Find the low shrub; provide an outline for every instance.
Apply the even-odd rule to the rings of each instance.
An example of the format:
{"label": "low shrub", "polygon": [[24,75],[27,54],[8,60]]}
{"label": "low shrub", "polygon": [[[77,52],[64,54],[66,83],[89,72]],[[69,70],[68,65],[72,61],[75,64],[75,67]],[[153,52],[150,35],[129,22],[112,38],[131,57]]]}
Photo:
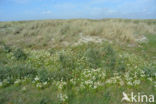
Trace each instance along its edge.
{"label": "low shrub", "polygon": [[27,56],[23,51],[23,49],[22,51],[19,47],[17,50],[16,48],[14,52],[13,52],[15,57],[17,60],[21,59],[25,59],[24,60],[28,57]]}
{"label": "low shrub", "polygon": [[114,50],[110,45],[106,45],[106,47],[104,44],[104,46],[100,48],[96,48],[96,46],[94,47],[88,48],[85,53],[84,56],[87,57],[87,60],[91,68],[93,68],[104,67],[105,69],[114,70],[115,68],[116,62],[117,64],[116,60],[117,56],[116,58],[116,54]]}
{"label": "low shrub", "polygon": [[41,82],[44,82],[49,80],[54,77],[53,76],[52,72],[49,71],[45,69],[40,69],[42,70],[38,70],[37,75],[40,79]]}

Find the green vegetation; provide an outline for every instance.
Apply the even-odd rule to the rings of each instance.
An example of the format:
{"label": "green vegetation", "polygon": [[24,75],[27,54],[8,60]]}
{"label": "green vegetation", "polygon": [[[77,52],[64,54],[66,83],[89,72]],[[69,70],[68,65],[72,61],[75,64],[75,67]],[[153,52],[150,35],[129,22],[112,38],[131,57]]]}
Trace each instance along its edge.
{"label": "green vegetation", "polygon": [[156,20],[132,20],[110,19],[102,20],[58,20],[36,21],[3,22],[0,23],[0,97],[0,104],[74,104],[121,104],[122,92],[132,93],[131,92],[137,93],[140,92],[146,94],[151,94],[156,95],[156,55],[155,57],[156,49]]}

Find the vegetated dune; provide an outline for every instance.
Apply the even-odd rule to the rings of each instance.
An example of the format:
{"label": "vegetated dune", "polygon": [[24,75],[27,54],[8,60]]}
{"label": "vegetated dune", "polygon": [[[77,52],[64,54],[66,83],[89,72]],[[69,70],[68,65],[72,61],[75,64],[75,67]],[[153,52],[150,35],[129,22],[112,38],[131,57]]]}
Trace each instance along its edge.
{"label": "vegetated dune", "polygon": [[150,34],[156,34],[156,21],[154,20],[132,20],[112,19],[96,20],[78,19],[72,20],[52,20],[34,21],[30,21],[10,22],[1,22],[0,25],[0,32],[1,40],[5,41],[7,44],[14,45],[21,47],[28,47],[41,48],[54,47],[58,46],[63,45],[67,46],[80,41],[82,35],[85,36],[91,36],[89,37],[95,36],[100,38],[104,40],[109,40],[119,42],[135,44],[137,39],[141,38],[145,35]]}
{"label": "vegetated dune", "polygon": [[[54,20],[32,21],[2,22],[0,22],[0,104],[110,104],[133,103],[131,97],[129,102],[125,101],[121,102],[123,96],[122,93],[130,95],[132,93],[137,96],[146,95],[156,95],[156,42],[156,20],[144,20],[110,19],[99,20],[77,19],[71,20]],[[149,99],[148,102],[144,103],[149,103]],[[142,100],[146,101],[146,99]]]}

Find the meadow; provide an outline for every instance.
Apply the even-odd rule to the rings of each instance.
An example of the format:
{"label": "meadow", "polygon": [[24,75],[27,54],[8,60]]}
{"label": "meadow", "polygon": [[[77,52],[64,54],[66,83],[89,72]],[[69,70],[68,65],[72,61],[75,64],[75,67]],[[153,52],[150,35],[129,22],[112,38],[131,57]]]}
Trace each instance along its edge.
{"label": "meadow", "polygon": [[[0,22],[0,104],[124,104],[127,102],[121,102],[123,91],[129,94],[132,92],[136,93],[140,92],[141,94],[152,95],[156,96],[156,20],[141,20],[119,19],[104,19],[100,20],[80,19],[72,19],[70,20],[52,20],[30,21],[22,21]],[[149,104],[156,104],[153,102]]]}

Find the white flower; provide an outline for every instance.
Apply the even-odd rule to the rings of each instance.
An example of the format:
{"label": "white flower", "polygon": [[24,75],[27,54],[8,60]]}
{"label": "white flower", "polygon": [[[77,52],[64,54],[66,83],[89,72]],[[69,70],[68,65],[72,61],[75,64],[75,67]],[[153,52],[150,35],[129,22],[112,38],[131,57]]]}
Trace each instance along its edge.
{"label": "white flower", "polygon": [[71,79],[70,82],[75,85],[76,83],[75,79]]}
{"label": "white flower", "polygon": [[58,99],[59,98],[61,102],[65,102],[68,98],[69,97],[65,94],[62,94],[62,93],[58,95]]}
{"label": "white flower", "polygon": [[21,82],[21,81],[22,80],[18,79],[13,83],[16,84],[17,84]]}
{"label": "white flower", "polygon": [[131,86],[133,85],[132,82],[129,81],[127,84]]}
{"label": "white flower", "polygon": [[94,80],[97,78],[94,76],[91,78]]}
{"label": "white flower", "polygon": [[58,89],[62,90],[65,85],[67,85],[67,83],[62,81],[63,80],[56,82],[56,86],[58,86]]}
{"label": "white flower", "polygon": [[132,83],[134,83],[134,85],[138,85],[142,82],[140,80],[136,80]]}
{"label": "white flower", "polygon": [[107,82],[105,83],[111,84],[113,82],[111,81],[113,80],[109,79],[105,81]]}
{"label": "white flower", "polygon": [[22,91],[26,91],[26,87],[24,86],[22,89]]}
{"label": "white flower", "polygon": [[124,85],[124,81],[120,80],[119,84],[122,86]]}
{"label": "white flower", "polygon": [[37,82],[36,87],[41,88],[42,88],[42,84],[40,83],[38,83]]}
{"label": "white flower", "polygon": [[98,87],[95,85],[92,87],[95,89]]}
{"label": "white flower", "polygon": [[47,85],[47,82],[44,82],[43,85]]}
{"label": "white flower", "polygon": [[33,79],[36,81],[40,80],[39,79],[39,77],[37,76]]}
{"label": "white flower", "polygon": [[85,81],[85,84],[88,85],[92,85],[93,83],[93,81],[89,80]]}
{"label": "white flower", "polygon": [[150,81],[152,81],[152,78],[146,78]]}

